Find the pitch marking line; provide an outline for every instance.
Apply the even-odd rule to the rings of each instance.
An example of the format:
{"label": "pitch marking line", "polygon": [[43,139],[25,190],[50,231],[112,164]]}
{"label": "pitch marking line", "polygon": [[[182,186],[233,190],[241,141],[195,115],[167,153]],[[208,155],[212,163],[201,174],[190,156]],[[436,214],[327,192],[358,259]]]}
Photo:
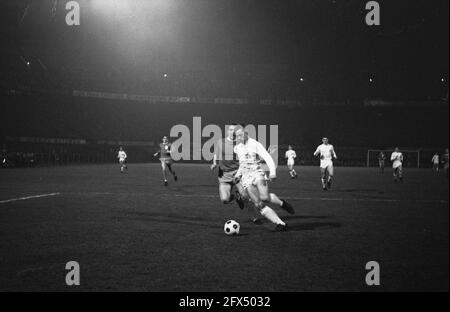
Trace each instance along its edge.
{"label": "pitch marking line", "polygon": [[16,198],[5,200],[0,201],[0,205],[1,204],[18,201],[26,200],[30,199],[46,197],[59,195],[61,193],[57,192],[56,193],[42,194],[38,195],[28,196],[24,197]]}

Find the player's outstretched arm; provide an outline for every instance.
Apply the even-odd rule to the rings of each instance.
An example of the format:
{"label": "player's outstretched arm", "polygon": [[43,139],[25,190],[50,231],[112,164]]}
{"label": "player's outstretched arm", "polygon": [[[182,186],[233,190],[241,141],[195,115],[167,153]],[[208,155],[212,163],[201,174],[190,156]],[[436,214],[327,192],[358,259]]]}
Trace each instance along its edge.
{"label": "player's outstretched arm", "polygon": [[213,161],[210,167],[211,170],[214,170],[217,166],[217,156],[215,153],[213,156]]}
{"label": "player's outstretched arm", "polygon": [[320,152],[319,148],[318,146],[315,152],[314,151],[314,156],[318,157],[316,156],[318,156]]}
{"label": "player's outstretched arm", "polygon": [[255,140],[256,148],[256,152],[266,163],[269,168],[269,178],[271,179],[275,179],[276,177],[276,167],[273,159],[269,153],[267,151],[262,144],[256,141]]}

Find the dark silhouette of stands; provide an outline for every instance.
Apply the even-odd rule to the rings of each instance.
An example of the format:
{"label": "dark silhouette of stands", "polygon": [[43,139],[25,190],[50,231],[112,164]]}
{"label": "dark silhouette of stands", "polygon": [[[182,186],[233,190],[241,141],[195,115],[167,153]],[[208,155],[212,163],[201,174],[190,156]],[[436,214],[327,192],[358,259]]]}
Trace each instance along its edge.
{"label": "dark silhouette of stands", "polygon": [[[246,105],[177,103],[153,103],[73,97],[69,96],[41,94],[30,95],[1,95],[1,133],[2,147],[9,149],[35,153],[39,163],[106,162],[115,161],[115,153],[118,147],[113,144],[98,144],[98,141],[140,141],[157,143],[163,135],[169,135],[170,128],[177,124],[184,124],[191,128],[193,116],[202,116],[202,127],[212,123],[223,126],[232,122],[242,122],[248,124],[277,124],[279,128],[279,142],[281,155],[289,143],[301,153],[302,160],[305,164],[316,163],[311,154],[320,141],[321,136],[328,136],[338,152],[342,165],[365,165],[365,152],[370,148],[377,149],[390,148],[396,146],[405,148],[441,150],[448,146],[448,102],[430,107],[417,106],[405,107],[366,107],[361,104],[341,106],[306,106],[301,107],[289,106],[253,104]],[[17,142],[17,137],[61,138],[86,140],[86,144],[50,144]],[[135,161],[153,161],[154,147],[124,146]]]}

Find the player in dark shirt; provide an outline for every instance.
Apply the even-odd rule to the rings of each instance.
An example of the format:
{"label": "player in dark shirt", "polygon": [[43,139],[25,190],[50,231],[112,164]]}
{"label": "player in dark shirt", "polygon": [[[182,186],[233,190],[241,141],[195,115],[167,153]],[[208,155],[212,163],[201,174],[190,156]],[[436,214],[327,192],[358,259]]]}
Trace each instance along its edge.
{"label": "player in dark shirt", "polygon": [[[234,152],[235,141],[234,136],[234,130],[237,125],[229,125],[227,129],[227,137],[220,139],[215,143],[214,150],[213,163],[211,166],[211,171],[218,167],[219,196],[223,204],[231,203],[234,199],[242,210],[245,206],[245,201],[242,195],[243,189],[240,183],[234,183],[234,176],[239,168],[239,162]],[[259,222],[258,218],[253,214],[252,221],[258,224]]]}
{"label": "player in dark shirt", "polygon": [[450,149],[446,148],[444,154],[442,158],[442,162],[444,165],[444,170],[446,174],[446,177],[449,178],[449,150]]}
{"label": "player in dark shirt", "polygon": [[385,165],[385,161],[386,157],[384,153],[381,151],[379,154],[378,158],[379,166],[381,174],[384,174]]}
{"label": "player in dark shirt", "polygon": [[159,145],[159,151],[157,151],[154,155],[155,157],[159,155],[160,156],[159,160],[161,161],[164,184],[167,187],[168,183],[166,176],[166,167],[173,176],[175,181],[177,181],[177,176],[175,172],[172,168],[173,160],[171,156],[171,144],[169,141],[167,136],[164,136],[161,143]]}

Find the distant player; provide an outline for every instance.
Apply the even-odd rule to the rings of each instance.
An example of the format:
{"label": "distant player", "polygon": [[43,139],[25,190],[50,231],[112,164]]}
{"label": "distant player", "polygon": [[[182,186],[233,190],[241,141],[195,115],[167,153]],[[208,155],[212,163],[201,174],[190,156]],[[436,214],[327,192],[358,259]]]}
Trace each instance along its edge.
{"label": "distant player", "polygon": [[446,177],[449,178],[449,148],[445,149],[443,157],[442,162],[444,165],[444,170],[446,174]]}
{"label": "distant player", "polygon": [[166,176],[166,168],[168,169],[171,174],[172,174],[175,181],[177,181],[177,176],[175,172],[172,168],[173,161],[171,155],[171,144],[169,141],[167,136],[164,136],[161,143],[159,144],[160,150],[154,154],[155,157],[160,156],[159,160],[160,160],[162,168],[162,172],[164,181],[164,185],[167,186],[168,182]]}
{"label": "distant player", "polygon": [[434,172],[438,172],[439,170],[439,162],[440,164],[439,154],[436,152],[433,156],[431,161],[432,163],[432,171]]}
{"label": "distant player", "polygon": [[386,157],[384,153],[381,151],[378,156],[378,159],[380,171],[381,174],[384,174],[385,165],[385,161]]}
{"label": "distant player", "polygon": [[400,152],[398,147],[396,147],[394,151],[391,155],[391,158],[390,158],[393,164],[392,163],[393,170],[394,182],[397,182],[397,180],[403,181],[403,173],[402,168],[403,158],[403,154]]}
{"label": "distant player", "polygon": [[285,154],[285,158],[287,159],[287,164],[289,171],[289,173],[292,179],[297,178],[297,174],[294,168],[295,160],[296,156],[297,157],[296,153],[293,149],[291,145],[290,146],[289,144],[288,149]]}
{"label": "distant player", "polygon": [[266,163],[269,168],[269,180],[274,180],[276,177],[276,167],[273,159],[261,143],[249,137],[247,132],[242,125],[238,125],[235,131],[237,142],[234,150],[238,157],[240,166],[235,176],[235,182],[240,181],[246,193],[264,217],[276,225],[276,231],[286,231],[287,227],[286,223],[282,221],[274,210],[266,205],[270,203],[274,204],[285,210],[290,214],[294,214],[295,212],[292,206],[284,200],[279,199],[276,194],[270,193],[265,172],[261,166],[258,156]]}
{"label": "distant player", "polygon": [[333,146],[333,145],[329,144],[328,138],[324,137],[322,140],[322,144],[318,146],[315,152],[314,151],[314,156],[320,156],[320,163],[321,175],[322,187],[324,191],[325,191],[331,188],[331,182],[333,178],[334,174],[333,159],[338,159]]}
{"label": "distant player", "polygon": [[126,161],[127,157],[127,155],[125,151],[124,151],[122,147],[120,147],[118,153],[117,158],[119,159],[120,171],[122,174],[124,171],[124,169],[127,169]]}

